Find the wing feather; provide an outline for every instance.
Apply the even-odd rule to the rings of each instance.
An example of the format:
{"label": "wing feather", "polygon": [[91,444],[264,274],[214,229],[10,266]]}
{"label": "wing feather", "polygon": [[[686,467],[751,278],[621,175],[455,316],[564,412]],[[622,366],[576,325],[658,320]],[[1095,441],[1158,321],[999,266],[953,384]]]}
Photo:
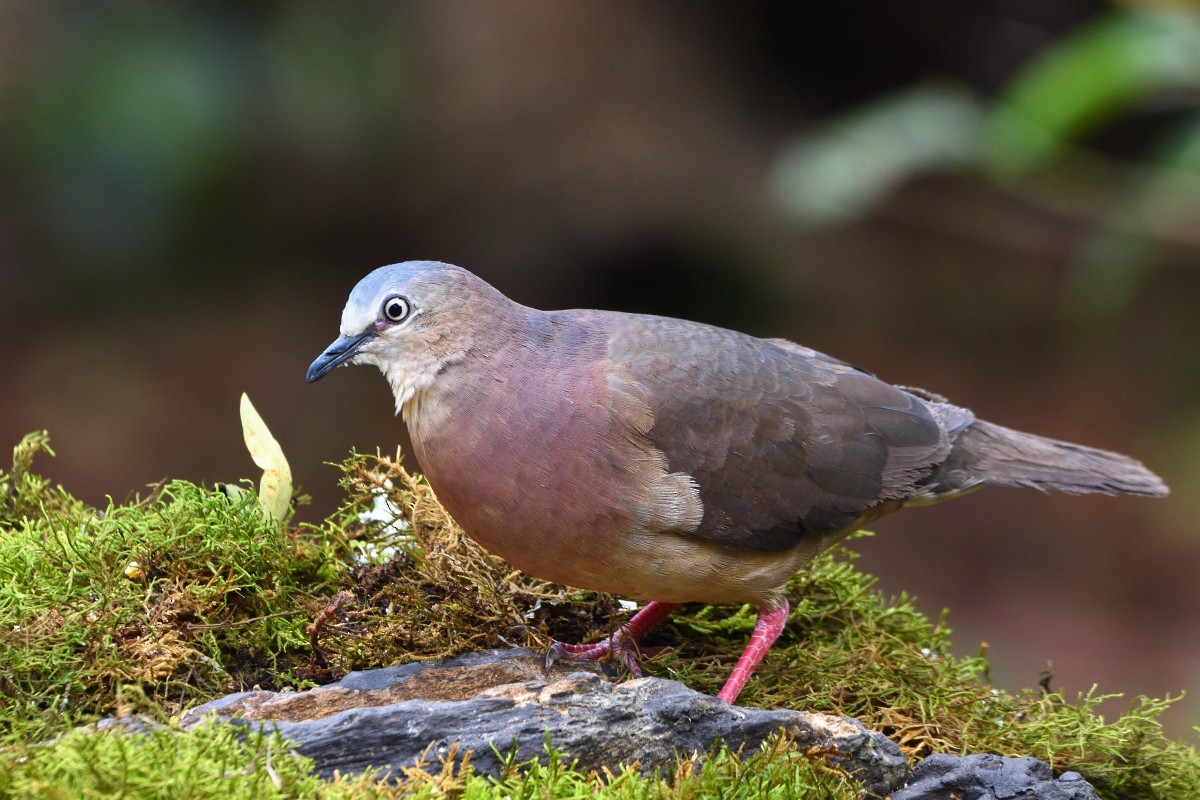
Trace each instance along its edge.
{"label": "wing feather", "polygon": [[772,551],[795,547],[807,532],[843,529],[878,504],[914,496],[949,452],[950,445],[939,404],[884,382],[841,361],[785,340],[767,340],[687,321],[638,315],[611,315],[608,359],[628,370],[653,418],[645,437],[667,457],[669,471],[687,473],[698,485],[705,513],[699,528],[689,534],[737,548]]}

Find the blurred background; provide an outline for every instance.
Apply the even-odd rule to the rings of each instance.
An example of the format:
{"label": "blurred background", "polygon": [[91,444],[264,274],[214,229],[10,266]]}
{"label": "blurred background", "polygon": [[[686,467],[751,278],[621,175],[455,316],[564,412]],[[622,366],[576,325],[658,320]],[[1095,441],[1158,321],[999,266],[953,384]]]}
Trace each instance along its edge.
{"label": "blurred background", "polygon": [[301,489],[313,497],[300,518],[319,519],[340,500],[332,466],[352,449],[393,451],[403,436],[384,380],[364,367],[307,387],[304,369],[333,338],[348,289],[372,267],[420,257],[462,264],[527,305],[652,311],[799,341],[901,383],[932,389],[1000,424],[1131,453],[1162,473],[1175,492],[1167,499],[1077,498],[998,490],[884,519],[854,547],[884,593],[912,592],[931,616],[949,606],[957,653],[974,654],[987,641],[997,686],[1032,687],[1049,667],[1054,688],[1160,695],[1192,691],[1166,718],[1172,732],[1195,741],[1200,701],[1200,369],[1200,7],[1191,3],[1110,3],[1081,0],[847,0],[841,3],[467,2],[45,3],[0,2],[0,442],[46,427],[59,456],[37,466],[94,505],[122,499],[167,476],[211,483],[256,475],[242,442],[237,397],[246,390],[286,451]]}

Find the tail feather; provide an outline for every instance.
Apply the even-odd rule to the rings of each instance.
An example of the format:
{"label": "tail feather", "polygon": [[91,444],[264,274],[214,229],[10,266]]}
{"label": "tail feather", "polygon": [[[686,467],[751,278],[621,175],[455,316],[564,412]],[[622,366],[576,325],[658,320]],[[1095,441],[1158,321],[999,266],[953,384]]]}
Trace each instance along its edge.
{"label": "tail feather", "polygon": [[1166,496],[1169,490],[1162,480],[1136,460],[1117,453],[1025,433],[977,420],[961,430],[953,443],[951,453],[939,477],[943,488],[966,487],[979,484],[1031,488],[1076,494],[1091,493]]}

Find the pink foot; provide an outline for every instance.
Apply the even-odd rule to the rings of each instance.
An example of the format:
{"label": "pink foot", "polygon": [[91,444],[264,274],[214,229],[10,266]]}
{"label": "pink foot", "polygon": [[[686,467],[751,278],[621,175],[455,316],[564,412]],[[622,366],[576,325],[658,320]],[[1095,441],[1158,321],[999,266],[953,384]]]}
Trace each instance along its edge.
{"label": "pink foot", "polygon": [[781,606],[773,609],[760,609],[752,634],[746,647],[717,697],[728,704],[733,704],[755,669],[771,646],[779,637],[786,624],[789,612],[789,605],[784,599]]}
{"label": "pink foot", "polygon": [[638,650],[637,643],[655,626],[667,618],[678,605],[654,601],[649,603],[636,614],[612,636],[595,644],[572,644],[555,642],[547,653],[547,668],[563,655],[580,660],[599,660],[613,653],[636,677],[642,674],[636,660]]}

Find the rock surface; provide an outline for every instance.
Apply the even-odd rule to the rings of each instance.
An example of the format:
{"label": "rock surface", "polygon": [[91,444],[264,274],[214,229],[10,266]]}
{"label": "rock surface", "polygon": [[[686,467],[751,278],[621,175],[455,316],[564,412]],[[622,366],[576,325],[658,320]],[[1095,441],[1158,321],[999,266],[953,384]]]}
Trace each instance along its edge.
{"label": "rock surface", "polygon": [[612,684],[596,664],[561,660],[547,673],[544,657],[526,649],[471,654],[441,663],[419,663],[347,675],[341,682],[301,692],[250,692],[231,695],[190,711],[183,724],[195,725],[210,711],[237,724],[277,729],[305,755],[314,759],[321,774],[361,772],[371,766],[397,773],[424,760],[435,763],[457,743],[460,758],[468,749],[476,772],[498,775],[504,757],[515,750],[517,763],[544,756],[547,737],[586,770],[635,763],[646,772],[671,763],[676,754],[706,753],[716,741],[750,752],[782,727],[795,737],[797,744],[825,753],[830,762],[853,774],[870,794],[883,796],[902,783],[908,767],[896,744],[880,734],[867,731],[857,720],[805,712],[732,707],[674,681],[651,677]]}
{"label": "rock surface", "polygon": [[891,800],[1099,800],[1092,786],[1077,773],[1065,772],[1056,779],[1049,765],[1034,758],[1009,758],[988,754],[969,755],[961,757],[935,753],[918,764],[904,787],[893,794]]}
{"label": "rock surface", "polygon": [[[644,772],[672,764],[677,754],[707,753],[716,741],[748,753],[783,728],[799,746],[820,754],[861,781],[865,795],[902,800],[1099,800],[1094,788],[1076,772],[1054,776],[1049,764],[1032,758],[1008,758],[987,754],[960,756],[937,754],[922,760],[911,773],[897,745],[853,719],[799,711],[732,707],[674,681],[650,677],[613,684],[600,664],[562,659],[547,670],[544,656],[524,648],[468,654],[445,662],[425,662],[350,674],[337,683],[301,692],[247,692],[230,695],[187,712],[182,726],[193,727],[212,713],[234,724],[277,730],[315,761],[320,775],[351,774],[375,767],[393,775],[423,763],[437,767],[438,757],[471,753],[470,764],[481,774],[498,775],[509,754],[519,763],[545,757],[546,739],[586,770],[636,763]],[[104,720],[97,728],[118,726],[135,733],[145,728],[136,718]]]}

